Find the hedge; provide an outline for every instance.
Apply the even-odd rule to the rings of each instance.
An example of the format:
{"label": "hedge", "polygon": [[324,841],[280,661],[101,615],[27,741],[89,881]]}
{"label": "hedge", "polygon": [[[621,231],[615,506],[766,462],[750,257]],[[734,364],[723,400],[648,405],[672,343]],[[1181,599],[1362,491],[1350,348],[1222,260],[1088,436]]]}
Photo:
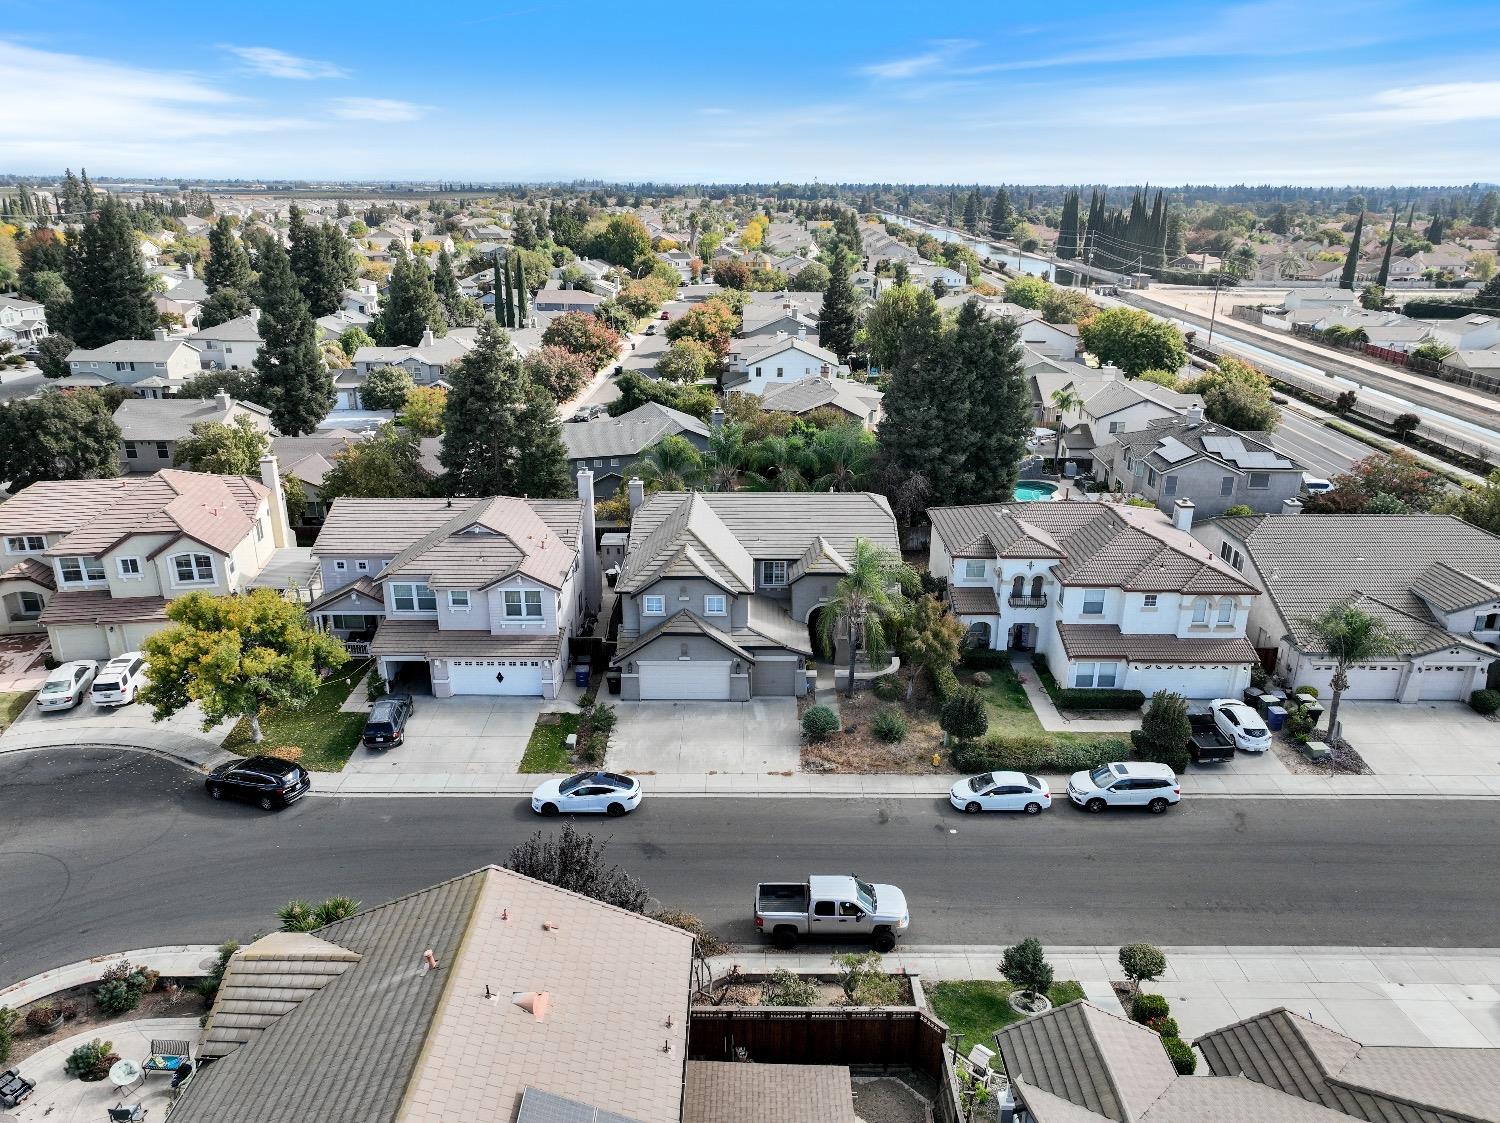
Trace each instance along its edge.
{"label": "hedge", "polygon": [[1469,701],[1471,708],[1477,713],[1487,716],[1500,712],[1500,690],[1488,689],[1480,689],[1472,692]]}
{"label": "hedge", "polygon": [[970,669],[981,670],[1000,668],[1009,668],[1011,664],[1009,653],[1005,651],[982,648],[975,648],[964,651],[961,658],[962,665]]}
{"label": "hedge", "polygon": [[1053,696],[1054,703],[1062,710],[1138,710],[1145,704],[1145,695],[1139,690],[1083,688],[1059,688]]}
{"label": "hedge", "polygon": [[1142,1024],[1148,1024],[1153,1020],[1169,1016],[1170,1010],[1169,1001],[1162,995],[1143,991],[1133,996],[1130,1013],[1132,1020]]}
{"label": "hedge", "polygon": [[945,702],[955,694],[960,687],[960,683],[955,672],[951,667],[944,666],[932,671],[932,685],[935,693],[940,703]]}
{"label": "hedge", "polygon": [[1130,759],[1130,743],[1117,738],[1104,738],[1080,744],[1059,743],[1045,734],[992,734],[978,742],[956,746],[953,751],[954,766],[961,772],[1012,771],[1028,772],[1043,771],[1068,773],[1097,768],[1104,763]]}

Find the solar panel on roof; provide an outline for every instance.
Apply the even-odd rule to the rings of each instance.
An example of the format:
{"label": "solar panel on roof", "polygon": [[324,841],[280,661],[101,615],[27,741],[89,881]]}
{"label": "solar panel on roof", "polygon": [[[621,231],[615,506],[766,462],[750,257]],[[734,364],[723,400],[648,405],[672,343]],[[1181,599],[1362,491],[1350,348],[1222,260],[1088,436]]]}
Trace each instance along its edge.
{"label": "solar panel on roof", "polygon": [[637,1123],[630,1118],[531,1087],[524,1089],[516,1123]]}
{"label": "solar panel on roof", "polygon": [[1169,435],[1160,442],[1155,451],[1162,459],[1174,464],[1195,455],[1194,450]]}

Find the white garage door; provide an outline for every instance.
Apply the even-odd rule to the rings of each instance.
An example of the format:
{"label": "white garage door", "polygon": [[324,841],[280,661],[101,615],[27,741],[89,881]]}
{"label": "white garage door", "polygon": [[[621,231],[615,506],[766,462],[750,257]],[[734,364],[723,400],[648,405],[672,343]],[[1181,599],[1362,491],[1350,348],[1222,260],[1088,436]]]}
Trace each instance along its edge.
{"label": "white garage door", "polygon": [[542,696],[544,661],[506,660],[450,660],[448,665],[450,684],[455,695],[501,695]]}
{"label": "white garage door", "polygon": [[1469,691],[1472,669],[1466,666],[1429,666],[1420,673],[1419,700],[1467,700]]}
{"label": "white garage door", "polygon": [[[1351,669],[1348,673],[1349,687],[1342,696],[1347,700],[1397,700],[1404,667],[1398,664],[1364,666]],[[1333,672],[1332,667],[1319,667],[1315,666],[1313,671],[1302,679],[1297,685],[1310,684],[1316,686],[1322,698],[1326,699],[1331,696],[1331,680]]]}
{"label": "white garage door", "polygon": [[642,700],[670,700],[681,699],[728,700],[730,696],[730,663],[726,661],[671,661],[667,662],[643,662],[639,664],[640,696]]}

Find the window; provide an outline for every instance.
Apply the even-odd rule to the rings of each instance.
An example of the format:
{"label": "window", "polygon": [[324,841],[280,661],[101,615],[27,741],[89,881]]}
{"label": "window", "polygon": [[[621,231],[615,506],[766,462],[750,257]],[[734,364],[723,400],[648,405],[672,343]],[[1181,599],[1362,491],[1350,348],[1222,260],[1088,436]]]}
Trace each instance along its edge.
{"label": "window", "polygon": [[45,549],[46,541],[44,536],[35,535],[12,536],[6,539],[6,551],[12,553],[39,552]]}
{"label": "window", "polygon": [[618,457],[610,457],[610,466],[614,467],[618,467],[620,462]]}
{"label": "window", "polygon": [[1248,478],[1248,488],[1254,490],[1264,490],[1269,488],[1270,481],[1270,477],[1269,473],[1261,472],[1251,472]]}
{"label": "window", "polygon": [[1073,688],[1094,688],[1096,664],[1090,662],[1074,664],[1074,673]]}
{"label": "window", "polygon": [[665,614],[665,598],[661,595],[647,595],[642,598],[642,614],[648,616],[661,616]]}
{"label": "window", "polygon": [[415,583],[399,583],[392,586],[393,605],[397,611],[436,611],[436,598],[432,590],[423,584]]}
{"label": "window", "polygon": [[338,560],[334,562],[335,571],[342,572],[347,570],[347,562],[343,560]]}
{"label": "window", "polygon": [[763,376],[762,369],[760,366],[755,369],[755,375],[758,379]]}
{"label": "window", "polygon": [[966,560],[964,564],[964,578],[970,580],[979,580],[984,578],[985,574],[985,563],[981,560]]}
{"label": "window", "polygon": [[1101,589],[1097,590],[1086,590],[1084,594],[1082,610],[1083,615],[1100,615],[1104,613],[1105,591]]}
{"label": "window", "polygon": [[356,632],[372,629],[378,625],[378,617],[359,614],[333,614],[330,618],[331,626],[336,629]]}
{"label": "window", "polygon": [[1192,624],[1206,624],[1208,620],[1209,608],[1210,603],[1208,599],[1200,597],[1194,600],[1192,608]]}
{"label": "window", "polygon": [[264,524],[258,520],[254,525],[256,541],[260,542],[264,540]]}
{"label": "window", "polygon": [[1219,601],[1216,622],[1221,625],[1233,624],[1236,606],[1233,598],[1225,597]]}
{"label": "window", "polygon": [[727,614],[727,597],[722,594],[710,594],[704,596],[704,614],[710,616],[722,616]]}
{"label": "window", "polygon": [[1158,473],[1153,469],[1149,467],[1147,469],[1147,482],[1149,486],[1156,486],[1158,478]]}
{"label": "window", "polygon": [[1232,476],[1225,476],[1221,478],[1221,496],[1229,497],[1233,495],[1235,486],[1235,478]]}
{"label": "window", "polygon": [[1119,421],[1111,421],[1108,425],[1108,433],[1112,435],[1117,434],[1123,430],[1123,422]]}
{"label": "window", "polygon": [[448,594],[448,605],[451,610],[468,612],[470,608],[470,593],[466,590],[450,590]]}
{"label": "window", "polygon": [[1095,679],[1095,687],[1101,689],[1107,689],[1114,688],[1117,684],[1117,664],[1111,663],[1099,663]]}
{"label": "window", "polygon": [[1174,475],[1168,475],[1163,478],[1162,483],[1162,493],[1166,496],[1173,496],[1177,493],[1178,477]]}
{"label": "window", "polygon": [[158,440],[155,444],[156,454],[159,459],[170,459],[170,454],[167,442]]}
{"label": "window", "polygon": [[542,619],[542,595],[540,590],[530,589],[508,589],[503,592],[504,615],[509,618],[534,619]]}
{"label": "window", "polygon": [[782,378],[784,374],[784,368],[780,367],[776,367],[776,378]]}
{"label": "window", "polygon": [[1230,564],[1235,570],[1241,570],[1243,563],[1243,557],[1238,550],[1234,548],[1227,542],[1221,543],[1219,554],[1221,558]]}
{"label": "window", "polygon": [[1017,575],[1013,580],[1011,590],[1011,596],[1018,599],[1024,597],[1025,583],[1025,579],[1023,575]]}
{"label": "window", "polygon": [[174,569],[175,579],[178,584],[201,583],[211,583],[214,579],[213,560],[208,554],[178,554],[172,558]]}
{"label": "window", "polygon": [[139,455],[136,442],[128,441],[125,444],[125,454],[127,459],[132,460],[138,459]]}
{"label": "window", "polygon": [[60,568],[63,582],[69,584],[89,582],[101,582],[106,579],[104,567],[101,561],[90,558],[68,557],[60,560]]}
{"label": "window", "polygon": [[1038,601],[1043,595],[1044,583],[1044,578],[1039,575],[1033,578],[1031,585],[1031,598]]}
{"label": "window", "polygon": [[22,617],[36,616],[40,614],[44,606],[43,598],[35,592],[22,590],[17,594],[19,610]]}
{"label": "window", "polygon": [[118,571],[121,578],[128,579],[140,578],[141,574],[140,559],[136,557],[122,557],[117,560]]}
{"label": "window", "polygon": [[1500,624],[1500,614],[1492,613],[1487,615],[1476,615],[1475,622],[1474,631],[1485,631],[1496,630],[1498,624]]}
{"label": "window", "polygon": [[816,916],[831,917],[835,915],[835,902],[831,901],[820,901],[815,903],[814,914]]}
{"label": "window", "polygon": [[1158,594],[1145,594],[1143,600],[1143,608],[1153,610],[1158,607]]}
{"label": "window", "polygon": [[786,585],[787,577],[787,562],[766,560],[761,562],[761,585],[769,587],[778,587]]}
{"label": "window", "polygon": [[369,568],[369,563],[365,560],[361,560],[356,563],[357,570],[361,572],[367,572]]}

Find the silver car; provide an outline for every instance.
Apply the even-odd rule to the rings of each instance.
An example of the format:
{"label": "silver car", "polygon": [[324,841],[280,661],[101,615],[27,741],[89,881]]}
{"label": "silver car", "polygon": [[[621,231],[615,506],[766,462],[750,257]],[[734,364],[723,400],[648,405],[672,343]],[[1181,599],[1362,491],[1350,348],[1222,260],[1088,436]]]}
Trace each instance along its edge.
{"label": "silver car", "polygon": [[52,671],[36,696],[36,705],[39,710],[50,711],[73,709],[82,702],[98,672],[98,664],[91,660],[79,660],[62,664]]}

